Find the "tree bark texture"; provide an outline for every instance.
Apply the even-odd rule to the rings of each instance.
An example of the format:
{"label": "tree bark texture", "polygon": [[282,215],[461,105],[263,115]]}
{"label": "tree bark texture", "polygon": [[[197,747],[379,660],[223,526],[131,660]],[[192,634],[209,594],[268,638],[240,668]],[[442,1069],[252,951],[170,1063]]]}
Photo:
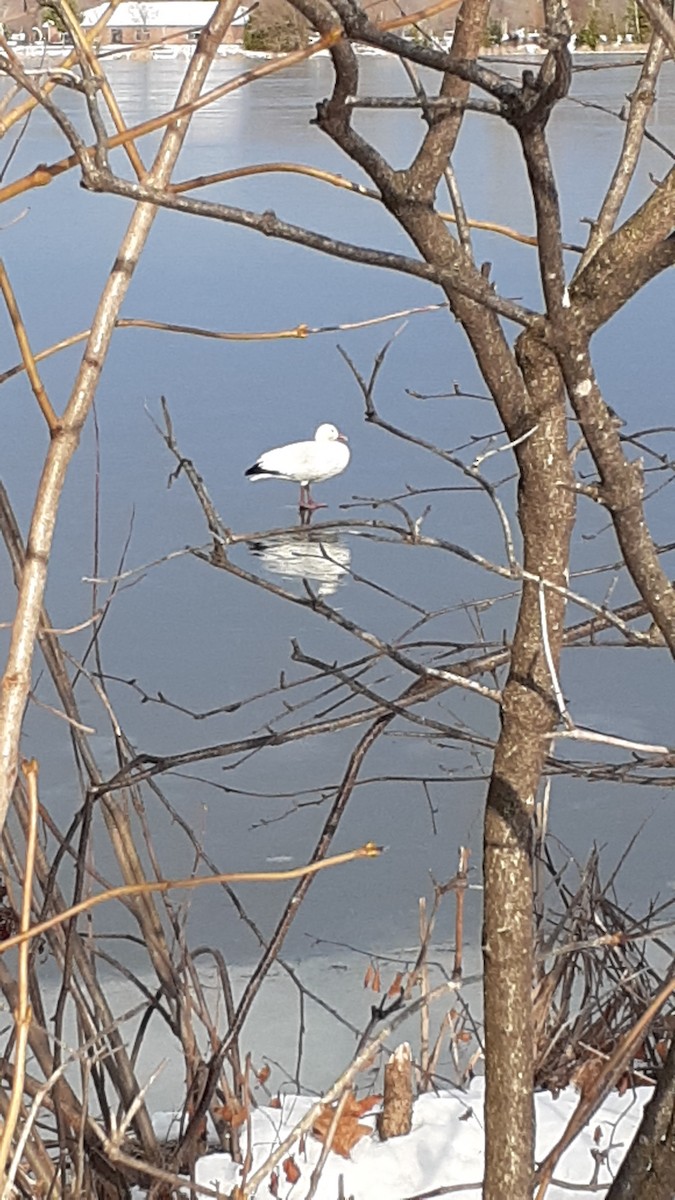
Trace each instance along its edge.
{"label": "tree bark texture", "polygon": [[409,1043],[402,1043],[391,1055],[384,1069],[384,1085],[383,1108],[377,1119],[377,1129],[381,1140],[406,1135],[410,1132],[412,1125],[413,1098],[412,1079],[412,1064],[411,1049]]}
{"label": "tree bark texture", "polygon": [[[550,733],[558,718],[543,646],[546,637],[557,671],[564,627],[564,598],[545,588],[546,629],[542,630],[540,589],[536,583],[524,582],[512,649],[511,665],[504,693],[501,727],[486,804],[484,832],[484,987],[486,1062],[486,1164],[484,1194],[487,1200],[507,1196],[516,1200],[531,1198],[533,1159],[533,1039],[531,1021],[533,945],[531,835],[534,804]],[[573,480],[568,452],[564,389],[556,362],[535,339],[525,335],[518,348],[520,363],[532,402],[527,416],[537,430],[519,449],[519,517],[523,540],[525,569],[559,586],[565,585],[574,508]]]}
{"label": "tree bark texture", "polygon": [[675,1037],[671,1043],[666,1061],[658,1078],[654,1093],[645,1108],[641,1123],[619,1171],[607,1193],[607,1200],[671,1200],[675,1193]]}

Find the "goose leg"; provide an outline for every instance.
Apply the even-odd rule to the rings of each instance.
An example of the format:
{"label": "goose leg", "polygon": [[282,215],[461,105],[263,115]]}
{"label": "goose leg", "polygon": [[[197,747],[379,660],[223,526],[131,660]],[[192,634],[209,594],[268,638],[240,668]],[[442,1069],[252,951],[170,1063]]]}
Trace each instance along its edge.
{"label": "goose leg", "polygon": [[310,493],[309,485],[306,485],[304,491],[305,493],[304,500],[302,496],[302,487],[301,492],[300,508],[310,512],[329,507],[325,503],[317,502],[312,499]]}

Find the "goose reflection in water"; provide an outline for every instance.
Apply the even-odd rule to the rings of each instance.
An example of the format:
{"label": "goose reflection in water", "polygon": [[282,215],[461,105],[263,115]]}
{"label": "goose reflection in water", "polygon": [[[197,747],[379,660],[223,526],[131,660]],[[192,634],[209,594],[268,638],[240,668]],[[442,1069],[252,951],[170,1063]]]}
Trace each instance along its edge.
{"label": "goose reflection in water", "polygon": [[316,591],[322,596],[332,595],[349,572],[351,561],[351,550],[336,533],[305,530],[296,533],[293,537],[281,537],[263,541],[253,541],[248,544],[252,553],[258,557],[266,570],[273,574],[295,579],[305,579],[317,585]]}

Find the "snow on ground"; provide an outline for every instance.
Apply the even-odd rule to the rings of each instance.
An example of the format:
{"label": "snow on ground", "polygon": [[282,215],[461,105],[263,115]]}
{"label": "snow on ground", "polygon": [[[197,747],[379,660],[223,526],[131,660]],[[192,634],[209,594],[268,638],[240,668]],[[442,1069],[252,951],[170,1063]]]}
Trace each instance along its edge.
{"label": "snow on ground", "polygon": [[[380,1143],[376,1135],[359,1140],[348,1159],[331,1152],[323,1168],[315,1200],[333,1200],[341,1194],[358,1200],[401,1200],[450,1185],[465,1184],[460,1194],[471,1198],[480,1194],[483,1165],[483,1079],[475,1079],[468,1090],[421,1096],[415,1104],[412,1132],[407,1136]],[[623,1095],[611,1094],[557,1165],[553,1179],[565,1185],[549,1187],[546,1200],[571,1200],[603,1195],[633,1137],[651,1090],[645,1087]],[[249,1179],[314,1104],[311,1098],[285,1095],[281,1110],[261,1106],[251,1116],[252,1162]],[[578,1094],[570,1087],[555,1100],[548,1092],[536,1095],[537,1159],[542,1159],[562,1134],[576,1106]],[[301,1175],[295,1183],[287,1180],[281,1163],[278,1169],[278,1190],[271,1192],[282,1200],[303,1200],[308,1191],[311,1175],[323,1146],[311,1135],[306,1138],[303,1152],[296,1144],[291,1152]],[[211,1153],[198,1161],[195,1182],[228,1196],[240,1179],[240,1168],[224,1153]],[[261,1200],[270,1200],[270,1177],[267,1171],[255,1194]],[[373,1116],[360,1118],[364,1124],[375,1125]],[[242,1129],[242,1151],[246,1150],[246,1139]],[[601,1184],[589,1192],[588,1184]]]}

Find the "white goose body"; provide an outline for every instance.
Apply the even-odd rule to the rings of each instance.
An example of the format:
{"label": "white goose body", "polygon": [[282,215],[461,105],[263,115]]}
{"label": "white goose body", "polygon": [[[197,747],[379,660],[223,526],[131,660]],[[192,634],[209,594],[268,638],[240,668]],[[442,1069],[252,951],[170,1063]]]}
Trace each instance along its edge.
{"label": "white goose body", "polygon": [[325,506],[316,504],[311,498],[309,488],[311,484],[321,482],[341,473],[349,465],[350,451],[345,438],[334,425],[326,423],[318,427],[312,440],[302,441],[271,449],[263,453],[245,473],[251,480],[275,478],[300,484],[300,509],[311,509]]}

